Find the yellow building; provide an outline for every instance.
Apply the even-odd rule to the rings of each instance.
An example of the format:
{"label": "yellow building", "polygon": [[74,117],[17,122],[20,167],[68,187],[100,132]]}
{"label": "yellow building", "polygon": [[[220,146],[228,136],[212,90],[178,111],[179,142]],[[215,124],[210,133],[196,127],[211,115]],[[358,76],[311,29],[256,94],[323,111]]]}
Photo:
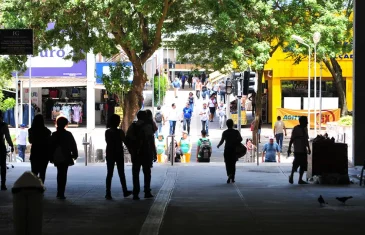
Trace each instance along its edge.
{"label": "yellow building", "polygon": [[[267,89],[268,103],[267,112],[268,110],[268,118],[267,122],[274,124],[277,116],[277,108],[283,108],[284,97],[308,97],[308,92],[307,88],[308,80],[308,58],[304,59],[300,64],[295,65],[293,60],[285,57],[288,55],[279,48],[268,62],[265,67],[264,77]],[[353,53],[347,54],[338,56],[338,61],[341,67],[343,77],[346,85],[346,95],[348,110],[352,110],[353,105],[352,94],[353,61],[352,59]],[[318,60],[316,66],[317,88],[319,90],[319,78],[322,73],[322,97],[336,97],[336,89],[334,89],[333,79],[330,73],[323,63],[322,64],[322,72],[320,68],[321,66]],[[314,60],[312,56],[311,63],[311,81],[312,79],[311,88],[312,92],[311,97],[313,97]]]}

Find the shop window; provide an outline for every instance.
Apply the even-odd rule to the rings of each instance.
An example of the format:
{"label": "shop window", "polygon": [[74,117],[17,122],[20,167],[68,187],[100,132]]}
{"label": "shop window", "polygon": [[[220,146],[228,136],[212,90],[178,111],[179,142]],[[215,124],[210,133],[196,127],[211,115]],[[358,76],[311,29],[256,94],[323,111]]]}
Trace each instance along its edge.
{"label": "shop window", "polygon": [[[308,97],[308,81],[300,81],[291,80],[287,81],[281,81],[282,97],[281,107],[283,108],[284,106],[284,97],[302,97],[300,98]],[[322,81],[322,97],[338,97],[338,93],[337,89],[333,80],[329,80],[331,81]],[[314,82],[315,81],[311,80],[311,97],[314,97]],[[319,78],[317,78],[317,97],[321,96],[320,95],[319,88]],[[343,81],[344,88],[346,91],[346,83],[347,82]]]}

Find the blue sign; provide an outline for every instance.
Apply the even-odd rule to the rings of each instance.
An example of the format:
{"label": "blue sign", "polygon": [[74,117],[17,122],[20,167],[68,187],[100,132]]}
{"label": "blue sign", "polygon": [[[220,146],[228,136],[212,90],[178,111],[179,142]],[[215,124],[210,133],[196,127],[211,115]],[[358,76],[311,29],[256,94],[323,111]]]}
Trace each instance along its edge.
{"label": "blue sign", "polygon": [[[98,62],[100,63],[96,63],[96,84],[103,84],[103,82],[101,78],[104,75],[109,75],[110,73],[110,66],[115,66],[116,63],[114,62]],[[129,78],[128,77],[128,81],[132,82],[133,80],[133,67],[131,62],[124,62],[123,64],[131,67],[131,74]]]}

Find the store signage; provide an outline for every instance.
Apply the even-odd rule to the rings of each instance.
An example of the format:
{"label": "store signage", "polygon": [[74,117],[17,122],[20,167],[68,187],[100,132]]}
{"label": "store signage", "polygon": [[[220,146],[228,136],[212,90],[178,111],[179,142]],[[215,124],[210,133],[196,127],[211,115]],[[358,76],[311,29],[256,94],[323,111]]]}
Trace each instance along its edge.
{"label": "store signage", "polygon": [[[64,58],[72,51],[71,47],[67,45],[63,48],[54,47],[46,50],[40,51],[38,55],[33,56],[31,59],[26,62],[26,66],[31,68],[31,76],[34,77],[83,77],[83,78],[87,76],[87,64],[85,60],[77,62],[73,62],[72,60],[65,60]],[[23,77],[29,77],[29,69],[19,76]],[[49,23],[47,29],[50,30],[54,29],[55,23]]]}
{"label": "store signage", "polygon": [[[277,111],[277,116],[281,116],[282,120],[285,124],[286,128],[293,128],[297,125],[299,124],[299,117],[302,116],[307,116],[308,114],[308,110],[296,110],[290,109],[278,108]],[[340,109],[332,109],[330,110],[322,110],[322,118],[320,118],[320,114],[319,110],[317,110],[316,115],[317,115],[316,120],[317,118],[317,128],[319,125],[320,120],[321,122],[321,127],[326,127],[326,123],[338,121],[340,118]],[[314,118],[315,114],[313,109],[309,112],[311,113],[310,118],[310,124],[311,128],[314,128]]]}
{"label": "store signage", "polygon": [[[73,62],[72,60],[67,60],[63,59],[73,50],[69,45],[64,48],[59,48],[55,47],[51,48],[53,49],[40,51],[38,55],[33,57],[26,62],[26,66],[31,68],[31,76],[34,77],[87,77],[87,65],[85,60],[77,62]],[[29,77],[29,68],[21,76]]]}
{"label": "store signage", "polygon": [[33,55],[33,29],[0,29],[0,55]]}
{"label": "store signage", "polygon": [[[96,63],[96,84],[103,84],[102,77],[104,75],[109,75],[110,73],[110,66],[115,66],[116,63],[114,62],[99,62],[101,63]],[[130,66],[132,70],[131,69],[131,74],[128,80],[128,81],[132,82],[133,80],[133,70],[132,66],[133,66],[131,62],[125,62],[123,63],[127,66]]]}

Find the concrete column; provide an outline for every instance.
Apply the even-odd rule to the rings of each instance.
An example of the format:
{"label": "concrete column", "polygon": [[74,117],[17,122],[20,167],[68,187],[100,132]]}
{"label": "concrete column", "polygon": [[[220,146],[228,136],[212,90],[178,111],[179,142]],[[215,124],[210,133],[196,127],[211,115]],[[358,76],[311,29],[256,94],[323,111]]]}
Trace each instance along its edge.
{"label": "concrete column", "polygon": [[95,129],[95,79],[96,59],[95,55],[91,53],[87,53],[87,105],[87,131],[89,132]]}
{"label": "concrete column", "polygon": [[365,84],[365,71],[363,67],[363,62],[365,59],[365,35],[361,31],[361,25],[365,25],[365,17],[362,16],[361,10],[365,9],[365,0],[354,0],[354,44],[353,81],[353,143],[352,148],[353,156],[353,162],[355,166],[363,165],[365,159],[365,155],[363,151],[363,147],[365,144],[365,140],[364,136],[365,132],[365,114],[363,108],[363,103],[365,99],[365,94],[364,90]]}

